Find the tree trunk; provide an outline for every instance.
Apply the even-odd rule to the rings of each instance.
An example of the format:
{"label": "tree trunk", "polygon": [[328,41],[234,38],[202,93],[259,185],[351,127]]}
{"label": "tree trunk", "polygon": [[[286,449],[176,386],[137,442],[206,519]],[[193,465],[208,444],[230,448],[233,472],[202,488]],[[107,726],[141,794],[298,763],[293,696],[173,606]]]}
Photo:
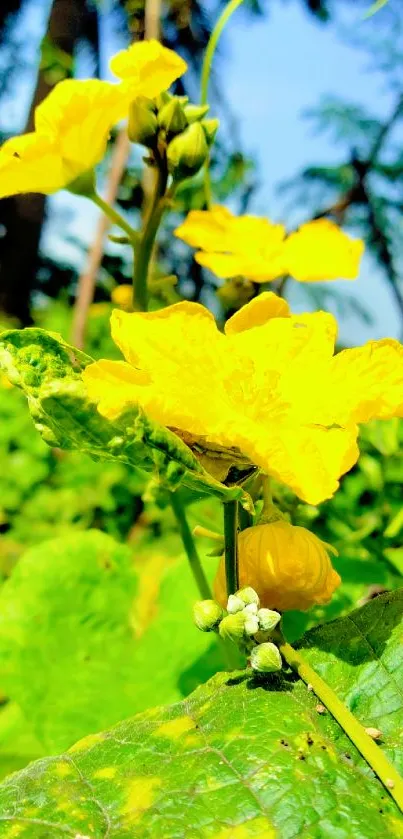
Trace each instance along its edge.
{"label": "tree trunk", "polygon": [[[45,216],[46,198],[38,193],[11,197],[0,201],[0,222],[4,230],[4,235],[0,242],[0,308],[8,315],[15,317],[24,325],[30,324],[30,297],[37,273],[40,237]],[[49,18],[46,39],[58,49],[71,56],[82,29],[85,4],[84,0],[53,0]],[[25,131],[33,130],[35,108],[55,85],[52,76],[45,68],[38,71],[37,81],[26,125]]]}

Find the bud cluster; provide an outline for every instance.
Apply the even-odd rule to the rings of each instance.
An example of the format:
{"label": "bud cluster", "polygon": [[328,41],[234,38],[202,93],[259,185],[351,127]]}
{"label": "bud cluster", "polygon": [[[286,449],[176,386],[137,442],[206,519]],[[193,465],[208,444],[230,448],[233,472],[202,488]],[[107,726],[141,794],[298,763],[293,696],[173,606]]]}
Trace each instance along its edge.
{"label": "bud cluster", "polygon": [[214,600],[208,600],[198,601],[194,607],[194,621],[197,627],[204,632],[213,631],[218,632],[222,639],[230,641],[238,646],[240,650],[250,656],[250,663],[253,670],[259,673],[270,673],[280,670],[282,665],[281,657],[277,646],[269,639],[271,634],[279,622],[281,617],[279,612],[266,608],[260,608],[259,597],[252,587],[244,587],[228,598],[226,613]]}
{"label": "bud cluster", "polygon": [[140,95],[130,104],[128,127],[128,134],[131,141],[145,146],[154,154],[165,155],[169,172],[175,181],[180,181],[196,174],[207,159],[211,145],[214,141],[219,125],[219,120],[205,117],[209,109],[208,105],[200,106],[189,103],[187,96],[174,96],[165,92],[153,100]]}

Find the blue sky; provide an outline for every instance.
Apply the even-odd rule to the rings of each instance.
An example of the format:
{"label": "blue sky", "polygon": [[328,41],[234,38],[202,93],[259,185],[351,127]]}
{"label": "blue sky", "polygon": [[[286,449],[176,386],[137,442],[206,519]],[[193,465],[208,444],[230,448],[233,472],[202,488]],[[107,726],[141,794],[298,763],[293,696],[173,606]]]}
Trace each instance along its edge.
{"label": "blue sky", "polygon": [[[387,115],[392,107],[392,96],[385,89],[384,77],[367,71],[367,58],[362,52],[346,44],[339,34],[341,29],[353,28],[355,33],[370,24],[362,18],[363,7],[351,4],[339,26],[319,24],[295,1],[287,3],[272,3],[271,15],[247,23],[241,9],[235,12],[226,35],[223,81],[225,92],[235,112],[242,112],[240,131],[245,150],[257,158],[262,181],[251,206],[254,212],[295,224],[295,216],[290,205],[290,197],[279,196],[276,186],[310,163],[331,163],[340,161],[343,149],[339,148],[324,134],[315,134],[312,124],[301,116],[304,110],[317,105],[322,94],[336,94],[341,97],[367,106],[370,111],[380,115]],[[385,336],[399,337],[400,325],[389,290],[381,272],[370,257],[365,256],[358,281],[331,283],[332,287],[356,296],[372,313],[375,323],[368,327],[354,317],[344,318],[340,325],[340,336],[344,343],[357,343]],[[289,295],[295,309],[305,308],[307,300],[301,285],[293,283]],[[301,207],[296,218],[301,219]]]}
{"label": "blue sky", "polygon": [[[390,94],[385,90],[383,78],[367,71],[365,54],[345,43],[340,35],[340,26],[320,24],[303,9],[302,3],[292,0],[287,3],[272,0],[270,15],[253,20],[238,8],[228,25],[215,67],[216,73],[235,114],[239,116],[239,128],[245,152],[257,159],[261,181],[250,208],[255,213],[269,216],[293,225],[309,215],[309,208],[294,211],[289,197],[280,196],[277,189],[279,183],[290,178],[308,163],[338,162],[342,151],[325,135],[314,134],[312,123],[302,118],[302,111],[316,105],[323,94],[333,94],[368,106],[370,110],[381,115],[389,113],[392,103]],[[376,323],[368,327],[355,317],[344,318],[340,324],[340,337],[343,342],[351,344],[388,335],[395,337],[399,336],[399,324],[389,290],[380,270],[367,255],[364,259],[360,277],[358,281],[332,283],[330,288],[354,294],[373,314]],[[66,210],[71,219],[67,230],[73,235],[83,235],[89,242],[98,212],[87,202],[62,193],[53,199],[55,209]],[[369,25],[362,17],[364,6],[348,2],[343,22],[344,31],[358,32]],[[289,293],[295,310],[307,308],[308,301],[303,286],[292,282]],[[46,16],[46,2],[42,22],[37,15],[29,21],[31,44],[38,44]],[[54,225],[50,225],[45,241],[52,248],[61,246]],[[13,98],[24,111],[31,94],[26,81],[21,92],[23,97]],[[69,247],[65,252],[77,255],[75,248]],[[15,119],[12,107],[8,118]]]}

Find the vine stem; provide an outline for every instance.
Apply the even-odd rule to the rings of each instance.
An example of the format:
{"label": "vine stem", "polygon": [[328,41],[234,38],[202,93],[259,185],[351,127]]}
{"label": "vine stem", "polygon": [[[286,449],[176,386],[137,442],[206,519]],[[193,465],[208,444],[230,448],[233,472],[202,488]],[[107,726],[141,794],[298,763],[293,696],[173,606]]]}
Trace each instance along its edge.
{"label": "vine stem", "polygon": [[306,683],[311,685],[316,695],[323,703],[345,732],[395,801],[399,808],[403,813],[403,780],[395,768],[389,761],[381,749],[367,733],[363,727],[350,711],[337,696],[332,689],[310,666],[303,656],[288,643],[284,641],[279,647],[281,654],[290,666],[300,677]]}
{"label": "vine stem", "polygon": [[[214,27],[205,51],[202,68],[201,81],[201,94],[200,99],[201,105],[206,105],[208,97],[208,88],[211,72],[213,58],[221,35],[228,21],[235,10],[242,4],[243,0],[230,0],[219,17]],[[204,180],[205,200],[208,209],[211,205],[211,183],[209,167],[209,157],[205,164]]]}
{"label": "vine stem", "polygon": [[168,175],[167,163],[164,155],[157,158],[157,172],[154,189],[154,193],[144,219],[143,225],[136,251],[133,276],[133,307],[135,311],[147,311],[148,305],[148,281],[149,265],[158,228],[168,201],[166,194]]}
{"label": "vine stem", "polygon": [[238,561],[237,539],[238,525],[238,501],[224,502],[224,533],[225,547],[224,551],[225,559],[225,569],[227,596],[235,593],[239,588]]}
{"label": "vine stem", "polygon": [[176,491],[171,494],[171,502],[173,510],[178,526],[191,571],[202,599],[212,599],[212,594],[201,563],[192,535],[181,500]]}

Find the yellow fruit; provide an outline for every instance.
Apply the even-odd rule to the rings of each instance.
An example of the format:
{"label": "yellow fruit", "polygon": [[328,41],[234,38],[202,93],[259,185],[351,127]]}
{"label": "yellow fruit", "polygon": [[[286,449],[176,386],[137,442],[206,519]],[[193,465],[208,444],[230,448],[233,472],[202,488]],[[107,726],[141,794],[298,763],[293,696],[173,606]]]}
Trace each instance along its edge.
{"label": "yellow fruit", "polygon": [[[239,534],[238,540],[239,562],[239,586],[253,586],[259,596],[262,606],[282,611],[293,609],[306,610],[314,605],[327,603],[342,580],[331,564],[328,552],[334,550],[305,528],[292,525],[285,521],[278,521],[268,524],[264,524],[246,529]],[[217,601],[225,606],[226,600],[225,567],[222,559],[214,585],[214,595]]]}

